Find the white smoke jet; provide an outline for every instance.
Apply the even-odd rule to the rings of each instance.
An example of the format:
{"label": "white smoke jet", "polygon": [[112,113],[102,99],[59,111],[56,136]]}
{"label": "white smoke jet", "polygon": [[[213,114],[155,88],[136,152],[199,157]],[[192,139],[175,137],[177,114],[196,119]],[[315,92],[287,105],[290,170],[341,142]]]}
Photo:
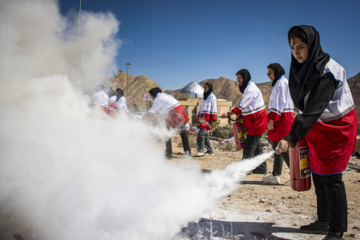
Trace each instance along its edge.
{"label": "white smoke jet", "polygon": [[[195,220],[215,207],[220,199],[238,186],[237,182],[244,174],[238,174],[235,166],[223,171],[217,171],[203,179],[199,168],[183,168],[169,164],[164,159],[163,151],[153,138],[155,129],[137,121],[131,121],[125,117],[111,118],[99,110],[91,110],[88,106],[88,98],[81,89],[92,87],[107,77],[115,65],[115,54],[120,42],[114,38],[119,24],[112,14],[83,13],[81,35],[76,43],[69,18],[60,15],[56,2],[51,0],[13,1],[0,0],[0,50],[2,54],[0,62],[0,238],[8,240],[13,234],[19,233],[26,239],[48,240],[137,239],[169,239],[189,222]],[[247,161],[247,169],[259,165],[259,162]]]}
{"label": "white smoke jet", "polygon": [[203,179],[202,186],[206,189],[209,196],[215,200],[223,197],[232,192],[235,188],[239,187],[239,182],[246,177],[247,173],[254,169],[275,153],[270,152],[269,153],[265,153],[254,158],[241,161],[241,162],[234,163],[230,165],[224,170],[217,170],[208,175]]}

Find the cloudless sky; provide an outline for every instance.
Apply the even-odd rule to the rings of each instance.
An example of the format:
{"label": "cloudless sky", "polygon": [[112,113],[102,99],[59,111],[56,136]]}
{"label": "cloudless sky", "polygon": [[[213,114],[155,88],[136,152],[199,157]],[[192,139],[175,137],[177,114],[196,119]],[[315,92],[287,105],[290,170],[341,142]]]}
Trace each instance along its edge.
{"label": "cloudless sky", "polygon": [[[174,90],[182,88],[191,81],[199,82],[206,79],[224,77],[235,80],[235,73],[242,68],[248,69],[252,76],[252,80],[257,83],[269,81],[266,75],[268,65],[275,62],[280,63],[284,68],[288,77],[291,53],[287,40],[287,32],[292,26],[305,24],[314,26],[319,32],[321,44],[325,52],[329,53],[331,57],[345,68],[348,78],[353,76],[360,72],[360,19],[359,14],[360,0],[275,0],[271,1],[259,0],[126,0],[81,0],[81,10],[91,12],[112,12],[120,23],[120,29],[116,37],[123,42],[116,58],[118,68],[126,72],[126,62],[131,63],[129,74],[135,76],[144,75],[152,79],[164,90]],[[65,15],[72,11],[78,11],[79,0],[59,0],[60,11]]]}

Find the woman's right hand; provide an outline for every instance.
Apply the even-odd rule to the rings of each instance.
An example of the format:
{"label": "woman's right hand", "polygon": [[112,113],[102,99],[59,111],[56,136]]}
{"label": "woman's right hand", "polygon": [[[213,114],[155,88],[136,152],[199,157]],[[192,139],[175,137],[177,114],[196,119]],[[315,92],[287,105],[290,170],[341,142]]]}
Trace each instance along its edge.
{"label": "woman's right hand", "polygon": [[275,153],[279,155],[284,152],[287,152],[291,146],[291,144],[287,141],[283,139],[283,140],[280,141],[275,149]]}
{"label": "woman's right hand", "polygon": [[227,115],[227,113],[223,113],[221,116],[221,118],[227,118],[228,113]]}
{"label": "woman's right hand", "polygon": [[200,128],[198,127],[196,127],[194,131],[194,134],[195,136],[198,135]]}
{"label": "woman's right hand", "polygon": [[274,129],[274,125],[273,127],[274,124],[274,121],[272,120],[271,119],[268,123],[268,130],[273,130]]}

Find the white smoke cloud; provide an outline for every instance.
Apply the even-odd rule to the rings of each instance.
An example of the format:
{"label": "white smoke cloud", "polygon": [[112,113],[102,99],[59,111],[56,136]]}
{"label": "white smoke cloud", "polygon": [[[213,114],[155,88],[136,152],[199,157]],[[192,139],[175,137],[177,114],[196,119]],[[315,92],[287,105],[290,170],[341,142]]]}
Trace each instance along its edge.
{"label": "white smoke cloud", "polygon": [[22,0],[7,1],[1,0],[0,5],[1,12],[0,19],[1,32],[0,47],[2,55],[0,65],[6,72],[0,74],[9,82],[15,82],[13,88],[21,87],[21,79],[32,77],[41,77],[55,74],[68,75],[73,85],[87,89],[92,88],[96,84],[103,81],[117,71],[114,59],[121,42],[114,37],[119,28],[119,23],[112,13],[100,13],[96,14],[83,11],[81,17],[79,38],[77,40],[77,18],[61,16],[55,1],[51,0],[20,1]]}
{"label": "white smoke cloud", "polygon": [[[115,37],[119,24],[112,14],[82,13],[80,37],[76,40],[76,25],[68,18],[60,15],[55,1],[36,0],[30,1],[13,0],[0,2],[1,57],[0,64],[0,112],[2,117],[0,124],[0,239],[7,239],[18,232],[27,239],[167,239],[179,231],[181,225],[195,218],[202,210],[210,207],[201,191],[194,183],[199,182],[199,170],[186,170],[167,164],[164,160],[163,151],[152,137],[149,128],[142,124],[122,118],[111,119],[102,112],[90,110],[87,105],[88,97],[84,95],[82,89],[92,87],[109,76],[115,65],[115,56],[120,43]],[[204,201],[203,207],[198,209],[199,202]]]}
{"label": "white smoke cloud", "polygon": [[230,172],[235,178],[222,177],[225,172],[216,173],[210,177],[203,179],[198,168],[192,165],[186,168],[173,165],[165,161],[163,150],[153,138],[153,130],[140,122],[130,121],[125,117],[110,118],[101,111],[88,109],[88,98],[81,90],[92,87],[109,76],[114,69],[116,52],[121,42],[114,37],[120,24],[111,13],[83,13],[80,36],[76,41],[77,27],[68,17],[61,16],[56,2],[50,0],[12,1],[0,0],[0,50],[1,54],[0,67],[0,238],[8,240],[13,234],[19,233],[26,239],[51,240],[86,239],[169,239],[190,221],[195,220],[214,207],[219,199],[237,186],[238,178],[245,175],[246,168],[242,167],[242,174]]}

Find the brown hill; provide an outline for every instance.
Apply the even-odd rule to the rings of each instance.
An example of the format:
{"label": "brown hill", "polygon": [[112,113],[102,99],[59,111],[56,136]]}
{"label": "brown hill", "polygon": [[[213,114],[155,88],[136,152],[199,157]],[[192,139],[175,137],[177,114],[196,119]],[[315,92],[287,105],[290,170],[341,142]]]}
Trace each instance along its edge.
{"label": "brown hill", "polygon": [[358,74],[352,77],[347,80],[353,97],[355,104],[357,115],[359,120],[360,118],[360,73],[358,73]]}
{"label": "brown hill", "polygon": [[[231,101],[234,107],[238,105],[242,99],[242,95],[239,91],[237,82],[226,78],[221,77],[217,79],[207,79],[198,83],[203,86],[207,82],[212,83],[214,88],[214,93],[217,98],[224,99]],[[359,120],[360,118],[360,73],[352,77],[347,80],[354,100],[357,113]],[[271,82],[258,83],[256,84],[262,92],[266,108],[268,107],[269,101],[270,96],[272,87],[271,86]],[[168,89],[167,93],[171,94],[176,97],[179,93],[181,89],[173,91],[169,90]]]}
{"label": "brown hill", "polygon": [[[112,78],[110,80],[111,87],[115,90],[117,88],[122,88],[127,98],[127,104],[129,109],[134,107],[134,104],[136,104],[137,108],[142,111],[146,110],[146,107],[148,102],[143,100],[144,94],[147,94],[150,89],[156,87],[161,87],[154,82],[154,81],[147,77],[143,75],[135,77],[136,76],[129,75],[125,72],[119,69],[119,72]],[[127,80],[128,82],[128,87],[129,93],[127,97]]]}

